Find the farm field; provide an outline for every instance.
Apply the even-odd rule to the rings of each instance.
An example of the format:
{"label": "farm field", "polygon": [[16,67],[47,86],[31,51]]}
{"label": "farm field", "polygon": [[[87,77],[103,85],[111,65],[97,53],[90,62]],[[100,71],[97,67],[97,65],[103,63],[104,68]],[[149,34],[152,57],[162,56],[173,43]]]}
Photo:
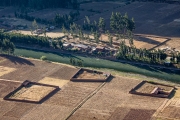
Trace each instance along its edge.
{"label": "farm field", "polygon": [[[156,111],[162,104],[169,99],[163,98],[159,98],[144,96],[133,95],[128,93],[130,89],[131,89],[141,81],[141,80],[129,78],[128,77],[116,76],[110,77],[106,83],[92,82],[73,82],[68,79],[79,70],[72,66],[56,63],[50,63],[42,61],[37,60],[4,56],[1,55],[0,58],[4,60],[3,65],[5,67],[11,67],[16,69],[20,74],[23,70],[21,66],[26,66],[27,72],[26,74],[21,74],[21,77],[30,80],[33,75],[37,76],[34,74],[39,67],[47,67],[52,71],[45,74],[42,72],[37,73],[40,77],[36,78],[36,82],[44,83],[52,85],[59,85],[61,90],[57,91],[54,95],[48,98],[40,104],[27,103],[21,102],[9,101],[3,100],[3,97],[16,88],[22,83],[22,80],[18,80],[18,77],[15,77],[14,74],[7,73],[6,76],[0,76],[0,86],[4,86],[0,90],[0,119],[27,120],[39,120],[43,119],[48,120],[63,120],[67,118],[70,120],[89,119],[99,119],[108,120],[106,119],[114,120],[118,118],[122,118],[126,120],[133,117],[139,120],[150,119]],[[65,73],[63,70],[72,71],[63,76]],[[34,68],[30,71],[27,69],[32,69],[32,63]],[[80,105],[82,105],[79,109],[75,109]],[[74,109],[75,112],[72,116],[71,114]],[[12,74],[14,78],[9,79]],[[51,69],[56,66],[56,69]],[[31,77],[26,75],[31,74]],[[57,74],[62,72],[64,74]],[[20,76],[17,73],[16,76]],[[179,96],[175,94],[175,96]],[[138,113],[141,112],[141,114]]]}
{"label": "farm field", "polygon": [[[109,119],[114,120],[118,119],[123,116],[125,116],[120,120],[124,119],[128,119],[127,120],[131,117],[136,120],[135,116],[139,114],[138,110],[139,111],[145,111],[141,113],[145,115],[142,116],[139,115],[139,118],[136,119],[139,120],[144,120],[145,118],[150,119],[152,114],[156,111],[156,109],[167,99],[149,97],[134,95],[128,94],[129,89],[130,89],[140,81],[136,80],[122,77],[117,77],[116,75],[111,81],[106,83],[104,87],[99,90],[98,93],[91,98],[79,109],[74,113],[70,119],[70,120],[87,119]],[[119,111],[117,114],[117,110]],[[124,112],[119,112],[122,111]]]}
{"label": "farm field", "polygon": [[[3,66],[11,66],[11,68],[16,68],[15,73],[13,74],[5,74],[8,76],[0,76],[4,78],[5,79],[0,80],[0,87],[1,85],[0,92],[1,97],[0,100],[0,113],[0,119],[15,119],[13,120],[20,119],[32,119],[30,120],[35,119],[39,120],[45,118],[43,119],[50,120],[55,119],[60,120],[65,118],[73,109],[82,100],[98,87],[101,83],[83,83],[79,82],[75,83],[71,82],[70,79],[72,77],[73,71],[76,73],[78,69],[72,66],[70,66],[59,64],[50,63],[36,60],[28,60],[28,59],[4,56],[1,56],[0,59],[5,60],[2,62]],[[29,103],[9,101],[3,100],[3,97],[16,88],[19,87],[23,80],[27,79],[33,81],[33,76],[38,78],[34,81],[38,82],[53,85],[59,85],[61,90],[56,93],[55,96],[52,96],[51,99],[48,99],[40,105]],[[43,92],[42,88],[41,88],[37,86],[32,86],[32,89],[30,86],[30,89],[23,93],[20,97],[26,97],[26,99],[30,97],[29,94],[25,94],[29,91],[33,98],[33,100],[38,98],[42,96],[40,94],[39,96],[33,95],[38,91],[42,93]],[[38,68],[39,64],[42,67],[47,67],[48,71],[40,71],[39,66]],[[38,70],[39,72],[37,73],[39,77],[35,74]],[[44,87],[44,91],[46,89],[46,91],[50,89],[45,88]],[[5,107],[4,104],[9,104],[10,106],[6,105]],[[33,90],[38,90],[34,93]],[[23,67],[27,67],[24,70]],[[64,73],[60,72],[64,70]],[[28,74],[32,74],[29,77]],[[23,73],[21,74],[16,74],[18,73]],[[2,110],[1,109],[2,107],[4,109]],[[33,65],[33,70],[32,68]],[[27,70],[30,69],[32,70]],[[22,72],[25,71],[24,73]],[[60,73],[62,74],[57,74]],[[37,115],[38,112],[38,117]]]}
{"label": "farm field", "polygon": [[27,87],[23,87],[19,90],[15,92],[10,96],[9,95],[9,99],[23,100],[30,101],[37,101],[37,102],[39,101],[52,91],[56,88],[39,85],[36,85],[30,84],[31,85]]}
{"label": "farm field", "polygon": [[[180,10],[179,5],[173,4],[162,3],[144,2],[134,2],[130,4],[126,5],[121,2],[94,2],[90,3],[84,3],[80,5],[80,15],[77,21],[74,21],[82,26],[85,16],[89,16],[90,21],[93,22],[94,20],[98,21],[99,17],[104,17],[108,29],[109,27],[108,25],[110,21],[109,19],[112,13],[113,12],[128,13],[129,18],[133,17],[135,21],[135,25],[136,29],[134,31],[135,34],[134,39],[134,45],[138,48],[145,48],[147,49],[158,48],[170,47],[179,50],[180,47],[179,44],[175,44],[180,40],[179,31],[180,21],[179,23],[180,15]],[[32,22],[20,19],[14,18],[13,12],[16,8],[11,7],[3,8],[3,6],[0,10],[0,15],[5,15],[6,17],[2,17],[0,19],[3,23],[8,23],[11,25],[26,25],[29,27],[24,30],[19,30],[14,32],[21,32],[19,33],[31,35]],[[54,9],[46,9],[35,11],[28,13],[31,16],[49,19],[53,19],[54,15],[58,13],[63,15],[75,10],[71,9],[58,8]],[[53,38],[65,36],[60,29],[56,29],[47,33],[47,37],[48,36]],[[80,41],[76,39],[71,39],[70,41],[66,39],[66,42],[70,42],[81,43],[89,45],[96,46],[96,44],[91,43],[88,41]],[[107,36],[102,36],[102,41],[108,41]],[[38,23],[39,28],[46,26]],[[99,43],[101,46],[107,46],[103,43]],[[114,43],[119,43],[119,41],[113,40]],[[117,45],[112,47],[117,48]],[[7,17],[8,15],[11,15],[11,17]],[[125,42],[129,45],[128,41]],[[108,44],[107,47],[111,47]],[[43,36],[43,34],[40,35]],[[160,45],[162,46],[157,46]]]}

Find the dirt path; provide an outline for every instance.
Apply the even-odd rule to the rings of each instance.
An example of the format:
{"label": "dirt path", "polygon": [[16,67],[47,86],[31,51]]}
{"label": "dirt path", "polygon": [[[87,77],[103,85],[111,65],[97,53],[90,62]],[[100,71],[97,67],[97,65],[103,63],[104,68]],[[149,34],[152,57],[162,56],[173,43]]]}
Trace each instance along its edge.
{"label": "dirt path", "polygon": [[70,113],[65,119],[66,120],[67,120],[81,107],[84,103],[85,105],[85,102],[98,92],[106,83],[107,82],[104,82],[99,86],[90,94],[84,99],[83,98],[82,102],[79,103]]}

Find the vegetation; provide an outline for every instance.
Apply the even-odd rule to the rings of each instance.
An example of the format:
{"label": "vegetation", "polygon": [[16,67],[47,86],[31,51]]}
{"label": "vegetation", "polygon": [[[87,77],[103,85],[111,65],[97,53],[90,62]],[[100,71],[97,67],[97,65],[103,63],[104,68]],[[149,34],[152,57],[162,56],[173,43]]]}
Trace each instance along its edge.
{"label": "vegetation", "polygon": [[47,58],[46,56],[41,56],[40,59],[44,61],[48,59]]}
{"label": "vegetation", "polygon": [[0,53],[6,53],[10,54],[14,53],[15,46],[14,45],[11,41],[10,43],[10,40],[6,39],[0,39]]}
{"label": "vegetation", "polygon": [[11,42],[16,43],[20,43],[30,45],[38,45],[44,47],[49,47],[50,45],[47,37],[37,36],[29,35],[25,35],[18,33],[8,33],[1,30],[0,33],[0,39],[9,39]]}
{"label": "vegetation", "polygon": [[166,70],[166,72],[164,71],[156,70],[158,69],[146,66],[142,67],[143,66],[136,66],[128,64],[124,64],[119,62],[114,62],[106,60],[89,57],[74,56],[69,54],[64,54],[50,53],[46,52],[38,51],[23,49],[15,49],[15,55],[19,55],[22,56],[35,58],[39,59],[42,56],[47,56],[48,60],[56,62],[64,63],[68,64],[72,64],[70,62],[70,58],[76,59],[77,62],[79,60],[83,62],[83,66],[88,67],[101,68],[105,68],[112,69],[125,72],[129,72],[141,74],[148,76],[149,76],[166,80],[169,80],[173,82],[179,82],[180,76],[180,75],[171,72]]}
{"label": "vegetation", "polygon": [[130,47],[126,45],[124,45],[126,44],[122,41],[120,44],[119,50],[117,56],[115,56],[119,59],[124,59],[134,61],[136,61],[150,63],[154,63],[163,64],[165,59],[166,59],[167,55],[166,53],[165,53],[161,50],[154,50],[150,51],[145,49],[137,49],[137,48],[133,46],[134,47]]}

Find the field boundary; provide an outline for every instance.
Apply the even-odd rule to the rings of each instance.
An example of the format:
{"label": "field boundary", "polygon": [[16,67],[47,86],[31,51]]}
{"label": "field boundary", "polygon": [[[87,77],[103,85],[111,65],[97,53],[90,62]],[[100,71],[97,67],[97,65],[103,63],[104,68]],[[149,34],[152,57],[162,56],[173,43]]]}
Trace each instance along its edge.
{"label": "field boundary", "polygon": [[[49,97],[53,95],[56,91],[60,90],[59,86],[51,85],[40,83],[35,82],[31,82],[27,80],[25,81],[17,88],[15,90],[11,92],[3,98],[4,100],[13,101],[21,102],[34,103],[38,103],[36,104],[41,103],[44,101]],[[21,89],[21,88],[26,87],[27,84],[40,85],[41,86],[52,87],[55,89],[53,90],[38,101],[28,100],[23,100],[11,98],[9,97],[11,96],[16,92]]]}
{"label": "field boundary", "polygon": [[[131,94],[141,95],[144,96],[159,97],[164,98],[168,98],[173,91],[174,91],[175,87],[170,85],[163,84],[154,82],[153,83],[148,81],[143,81],[139,83],[136,87],[132,88],[129,92]],[[155,94],[147,93],[137,92],[136,89],[137,89],[145,84],[145,83],[149,83],[157,85],[167,86],[168,87],[172,87],[170,91],[171,92],[169,92],[166,94]]]}
{"label": "field boundary", "polygon": [[89,99],[99,91],[106,83],[107,82],[104,82],[99,86],[90,94],[83,100],[81,100],[83,101],[79,103],[70,113],[65,119],[66,120],[68,120],[80,107]]}
{"label": "field boundary", "polygon": [[[74,82],[106,82],[107,80],[111,75],[112,74],[106,74],[102,72],[98,71],[90,70],[91,69],[80,68],[77,72],[76,74],[75,72],[75,74],[70,80]],[[80,71],[87,71],[92,73],[96,72],[96,74],[105,74],[106,76],[106,78],[104,79],[97,79],[93,78],[95,79],[91,78],[93,79],[89,78],[75,78],[77,77],[74,77],[78,75]]]}

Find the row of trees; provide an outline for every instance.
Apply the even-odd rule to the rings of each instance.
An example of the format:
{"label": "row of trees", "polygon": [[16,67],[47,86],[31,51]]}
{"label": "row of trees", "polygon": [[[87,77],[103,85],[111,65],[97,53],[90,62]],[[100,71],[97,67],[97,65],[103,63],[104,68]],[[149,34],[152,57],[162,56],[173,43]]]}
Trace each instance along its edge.
{"label": "row of trees", "polygon": [[117,56],[115,56],[119,59],[123,59],[132,60],[144,62],[151,63],[161,63],[159,64],[163,63],[167,56],[168,55],[161,50],[150,50],[152,51],[145,49],[137,49],[137,48],[133,46],[128,46],[124,44],[126,43],[122,41],[120,44],[119,50]]}
{"label": "row of trees", "polygon": [[55,19],[53,20],[55,25],[59,27],[62,27],[63,25],[67,28],[69,28],[72,23],[76,20],[77,20],[78,16],[80,15],[79,11],[75,11],[77,12],[70,12],[68,16],[67,14],[65,15],[55,14],[57,15],[53,18]]}
{"label": "row of trees", "polygon": [[50,47],[50,45],[47,37],[39,36],[28,35],[24,35],[19,33],[8,33],[1,30],[0,33],[0,39],[8,39],[12,42],[14,43],[18,43],[30,45],[38,45],[44,47]]}
{"label": "row of trees", "polygon": [[15,46],[14,45],[11,41],[10,43],[10,40],[6,39],[0,39],[0,53],[6,53],[10,54],[14,53]]}
{"label": "row of trees", "polygon": [[[106,25],[105,19],[101,17],[99,18],[98,22],[95,21],[91,22],[87,15],[84,21],[83,27],[82,25],[83,30],[92,31],[90,32],[94,35],[94,39],[95,38],[97,42],[99,37],[102,33],[106,33],[108,36],[110,44],[112,44],[112,36],[117,36],[117,39],[129,39],[129,42],[132,47],[133,43],[133,34],[132,32],[135,28],[135,23],[133,18],[131,19],[129,19],[127,13],[123,15],[121,13],[117,12],[116,13],[112,13],[111,18],[110,16],[110,21],[109,25]],[[108,27],[112,28],[109,30],[106,28]]]}
{"label": "row of trees", "polygon": [[68,28],[71,26],[69,25],[73,23],[73,21],[77,20],[78,16],[80,15],[79,11],[76,11],[72,12],[72,11],[68,14],[63,15],[59,14],[56,14],[54,18],[55,19],[49,20],[40,18],[36,18],[32,16],[30,16],[26,13],[28,12],[17,12],[17,10],[14,14],[16,18],[26,19],[26,20],[30,21],[34,21],[34,20],[39,23],[46,24],[50,24],[54,25],[58,27],[62,27],[63,24],[66,28]]}
{"label": "row of trees", "polygon": [[65,8],[69,7],[78,8],[79,6],[79,4],[77,0],[1,0],[0,5],[1,6],[22,6],[38,9],[48,8],[61,7]]}

